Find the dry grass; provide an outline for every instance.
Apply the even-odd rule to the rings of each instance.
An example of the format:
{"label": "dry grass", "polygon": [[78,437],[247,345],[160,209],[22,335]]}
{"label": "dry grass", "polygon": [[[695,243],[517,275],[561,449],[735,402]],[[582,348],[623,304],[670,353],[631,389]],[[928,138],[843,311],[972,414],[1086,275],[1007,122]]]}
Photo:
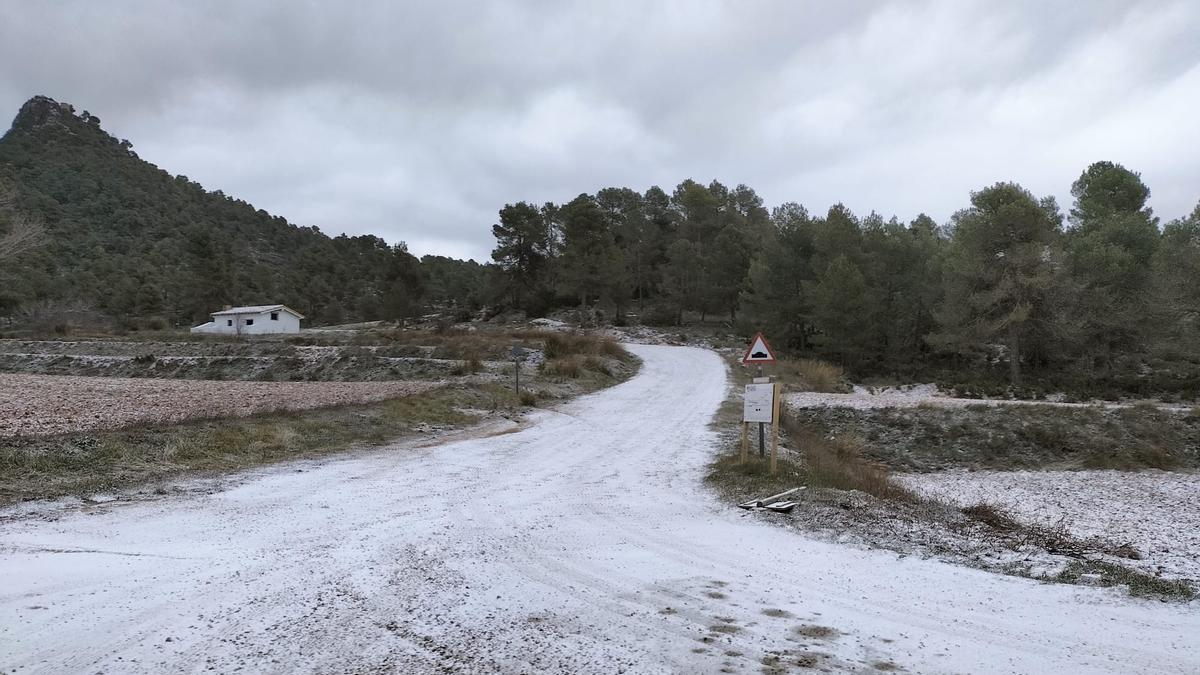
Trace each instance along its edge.
{"label": "dry grass", "polygon": [[848,408],[807,408],[790,411],[805,426],[821,430],[826,435],[857,435],[867,440],[867,455],[898,471],[924,471],[958,467],[1009,469],[1018,468],[1076,468],[1130,470],[1147,469],[1176,470],[1200,467],[1200,419],[1189,414],[1150,406],[1109,409],[1098,407],[1065,408],[1051,405],[980,405],[959,408],[931,405],[903,408],[852,409]]}
{"label": "dry grass", "polygon": [[465,360],[461,361],[451,368],[450,374],[456,376],[461,376],[473,374],[480,372],[483,368],[483,364],[478,357],[473,356]]}
{"label": "dry grass", "polygon": [[548,376],[559,377],[576,378],[580,377],[584,370],[583,359],[577,356],[571,356],[546,360],[541,365],[542,372]]}
{"label": "dry grass", "polygon": [[609,378],[616,376],[613,369],[604,359],[596,356],[582,356],[576,354],[548,359],[539,366],[543,374],[554,377],[564,377],[574,379],[579,378],[590,372]]}
{"label": "dry grass", "polygon": [[556,359],[578,355],[604,356],[621,360],[625,360],[630,357],[629,353],[611,337],[593,335],[582,333],[548,333],[543,340],[546,359]]}
{"label": "dry grass", "polygon": [[1122,585],[1128,586],[1130,596],[1174,600],[1190,601],[1197,597],[1197,590],[1186,581],[1159,578],[1149,574],[1111,563],[1091,560],[1082,560],[1073,562],[1051,580],[1066,583],[1080,583],[1083,574],[1099,574],[1099,585],[1107,587]]}
{"label": "dry grass", "polygon": [[740,451],[729,453],[718,458],[710,468],[705,480],[727,494],[736,495],[737,500],[782,492],[796,486],[804,481],[804,474],[800,466],[783,458],[778,459],[776,474],[771,475],[769,471],[769,459],[758,456],[756,448],[752,448],[747,462],[740,461]]}
{"label": "dry grass", "polygon": [[985,502],[979,502],[962,509],[962,513],[970,519],[988,526],[995,530],[1002,532],[1011,532],[1017,530],[1021,524],[1006,511],[993,504]]}
{"label": "dry grass", "polygon": [[834,393],[843,392],[847,390],[844,380],[844,372],[842,368],[827,362],[815,359],[798,359],[792,360],[786,359],[778,362],[776,368],[785,381],[791,382],[798,390],[828,393]]}
{"label": "dry grass", "polygon": [[853,435],[827,436],[804,427],[786,415],[782,419],[782,427],[805,455],[804,472],[809,486],[848,490],[857,490],[883,500],[914,503],[920,500],[917,495],[894,480],[885,466],[864,457],[865,446],[861,438]]}
{"label": "dry grass", "polygon": [[159,480],[190,472],[225,472],[262,464],[329,453],[360,444],[378,444],[413,431],[418,425],[459,426],[475,420],[474,416],[460,411],[460,407],[482,408],[515,405],[515,396],[501,388],[444,388],[427,394],[367,405],[325,409],[303,413],[275,413],[243,418],[140,426],[126,429],[30,438],[0,439],[0,502],[92,492]]}

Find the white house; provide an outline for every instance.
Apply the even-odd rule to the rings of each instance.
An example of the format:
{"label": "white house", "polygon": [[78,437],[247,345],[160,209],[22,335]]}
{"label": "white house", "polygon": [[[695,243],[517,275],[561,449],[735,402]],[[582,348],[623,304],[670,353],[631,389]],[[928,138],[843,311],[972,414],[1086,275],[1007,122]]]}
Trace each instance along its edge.
{"label": "white house", "polygon": [[211,314],[212,321],[189,329],[194,333],[234,335],[278,334],[300,333],[300,320],[305,317],[294,310],[283,305],[231,307]]}

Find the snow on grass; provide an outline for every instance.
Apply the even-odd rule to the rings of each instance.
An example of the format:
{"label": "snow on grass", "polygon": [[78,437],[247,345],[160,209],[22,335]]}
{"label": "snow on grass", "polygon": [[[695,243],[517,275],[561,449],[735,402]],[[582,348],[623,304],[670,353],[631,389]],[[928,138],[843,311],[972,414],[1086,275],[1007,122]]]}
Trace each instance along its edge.
{"label": "snow on grass", "polygon": [[1173,578],[1200,579],[1200,474],[1151,471],[1137,473],[1096,470],[1092,471],[959,471],[925,474],[903,474],[897,476],[904,484],[931,496],[964,506],[985,502],[998,506],[1023,521],[1053,526],[1062,521],[1073,535],[1082,538],[1098,538],[1117,544],[1130,544],[1143,556],[1143,560],[1126,560],[1121,563],[1147,572]]}

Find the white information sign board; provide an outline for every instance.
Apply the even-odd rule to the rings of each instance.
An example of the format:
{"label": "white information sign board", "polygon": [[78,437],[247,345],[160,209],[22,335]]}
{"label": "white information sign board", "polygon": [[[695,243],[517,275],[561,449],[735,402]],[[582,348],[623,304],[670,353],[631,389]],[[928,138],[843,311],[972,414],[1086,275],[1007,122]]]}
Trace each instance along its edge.
{"label": "white information sign board", "polygon": [[775,384],[747,384],[745,388],[744,403],[744,422],[773,423],[773,399],[775,388]]}

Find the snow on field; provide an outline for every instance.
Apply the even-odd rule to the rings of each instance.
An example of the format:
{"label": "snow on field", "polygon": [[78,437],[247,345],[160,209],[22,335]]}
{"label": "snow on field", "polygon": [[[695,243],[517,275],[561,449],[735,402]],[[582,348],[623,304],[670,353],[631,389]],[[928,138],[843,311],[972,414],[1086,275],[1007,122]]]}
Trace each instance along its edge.
{"label": "snow on field", "polygon": [[0,373],[0,436],[47,434],[120,427],[138,423],[246,415],[275,410],[299,410],[338,405],[365,403],[425,392],[437,385],[428,382],[258,382],[28,375]]}
{"label": "snow on field", "polygon": [[822,668],[841,673],[900,668],[909,673],[1200,672],[1200,606],[1131,600],[1118,590],[1044,584],[909,556],[815,541],[716,501],[700,482],[718,435],[707,426],[726,392],[725,366],[712,351],[635,345],[644,365],[637,378],[533,417],[523,431],[426,448],[396,446],[347,458],[289,464],[247,475],[231,488],[107,504],[0,512],[0,664],[14,672],[224,672],[705,673]]}
{"label": "snow on field", "polygon": [[898,475],[904,483],[930,495],[964,506],[985,501],[1002,507],[1023,521],[1054,526],[1062,521],[1073,534],[1083,538],[1096,537],[1117,545],[1129,543],[1145,557],[1142,561],[1121,561],[1127,565],[1174,578],[1200,579],[1200,474],[1147,471],[1136,473],[1112,471],[954,471],[939,473]]}

